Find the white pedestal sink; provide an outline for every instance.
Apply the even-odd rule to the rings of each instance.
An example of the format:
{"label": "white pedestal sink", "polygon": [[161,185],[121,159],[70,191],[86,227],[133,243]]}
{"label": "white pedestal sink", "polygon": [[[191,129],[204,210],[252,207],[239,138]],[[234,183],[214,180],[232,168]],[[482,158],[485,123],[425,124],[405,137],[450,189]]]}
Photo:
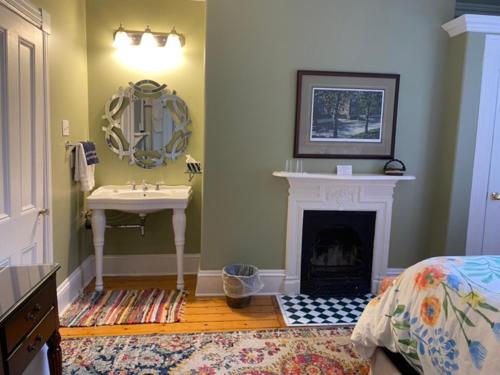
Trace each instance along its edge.
{"label": "white pedestal sink", "polygon": [[88,206],[92,211],[92,219],[93,241],[95,250],[96,272],[95,289],[100,292],[103,288],[103,251],[106,223],[105,210],[110,209],[143,215],[154,212],[169,209],[173,209],[173,216],[172,220],[174,232],[177,263],[177,289],[184,289],[183,260],[185,237],[186,219],[185,210],[191,198],[192,190],[191,186],[164,186],[142,185],[134,189],[132,185],[108,185],[96,189],[87,199]]}

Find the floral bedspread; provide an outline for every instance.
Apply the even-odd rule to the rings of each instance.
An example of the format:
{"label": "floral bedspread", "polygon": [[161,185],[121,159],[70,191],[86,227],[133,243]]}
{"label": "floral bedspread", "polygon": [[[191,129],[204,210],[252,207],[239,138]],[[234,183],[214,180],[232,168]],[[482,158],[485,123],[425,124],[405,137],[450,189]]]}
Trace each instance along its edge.
{"label": "floral bedspread", "polygon": [[394,352],[400,352],[411,365],[421,373],[430,374],[500,374],[500,256],[479,256],[477,257],[440,257],[427,259],[405,270],[384,293],[373,299],[365,309],[352,334],[351,339],[358,353],[367,358],[371,356],[377,346],[383,346]]}

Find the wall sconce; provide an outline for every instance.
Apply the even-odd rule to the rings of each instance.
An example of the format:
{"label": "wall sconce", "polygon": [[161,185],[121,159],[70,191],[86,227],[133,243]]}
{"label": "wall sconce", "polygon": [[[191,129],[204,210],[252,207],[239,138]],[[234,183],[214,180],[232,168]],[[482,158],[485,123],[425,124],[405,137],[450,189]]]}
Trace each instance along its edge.
{"label": "wall sconce", "polygon": [[153,32],[148,25],[144,31],[139,31],[127,30],[120,24],[119,28],[113,33],[113,47],[120,49],[132,46],[138,46],[142,48],[152,49],[157,47],[166,49],[173,53],[178,54],[185,44],[185,39],[184,35],[177,33],[174,26],[169,33],[159,32]]}

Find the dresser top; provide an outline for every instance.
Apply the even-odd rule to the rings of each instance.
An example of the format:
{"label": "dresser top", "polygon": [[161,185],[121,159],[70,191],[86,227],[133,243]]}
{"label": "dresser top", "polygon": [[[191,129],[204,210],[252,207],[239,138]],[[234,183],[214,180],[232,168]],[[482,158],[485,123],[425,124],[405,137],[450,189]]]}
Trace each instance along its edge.
{"label": "dresser top", "polygon": [[57,271],[61,267],[57,264],[52,265],[41,265],[19,266],[11,266],[0,268],[0,323],[12,312],[28,298],[32,295],[32,293]]}

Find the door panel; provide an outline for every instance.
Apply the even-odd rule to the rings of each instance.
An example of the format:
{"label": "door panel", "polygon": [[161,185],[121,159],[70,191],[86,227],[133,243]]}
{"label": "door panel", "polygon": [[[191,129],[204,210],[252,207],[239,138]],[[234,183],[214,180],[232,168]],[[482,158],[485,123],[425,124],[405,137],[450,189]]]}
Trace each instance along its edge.
{"label": "door panel", "polygon": [[44,158],[49,157],[44,149],[44,127],[45,113],[44,109],[43,42],[43,34],[40,30],[0,5],[0,28],[4,29],[3,57],[5,68],[0,70],[0,82],[3,101],[1,109],[4,121],[1,141],[2,159],[3,164],[1,177],[3,198],[1,207],[5,217],[0,218],[0,263],[19,264],[39,263],[43,261],[44,228],[45,218],[37,213],[44,208]]}
{"label": "door panel", "polygon": [[492,255],[500,255],[500,200],[493,199],[492,193],[500,193],[500,107],[500,80],[497,86],[495,123],[494,128],[488,184],[488,193],[486,205],[486,211],[484,229],[483,250],[483,254]]}
{"label": "door panel", "polygon": [[36,145],[33,138],[35,131],[35,118],[33,98],[35,85],[34,84],[34,58],[33,47],[21,40],[19,42],[19,97],[21,109],[20,112],[19,133],[21,148],[23,151],[19,156],[21,175],[20,187],[21,197],[21,210],[24,211],[36,208],[36,198],[35,189],[36,179],[33,157],[36,151],[34,149]]}

